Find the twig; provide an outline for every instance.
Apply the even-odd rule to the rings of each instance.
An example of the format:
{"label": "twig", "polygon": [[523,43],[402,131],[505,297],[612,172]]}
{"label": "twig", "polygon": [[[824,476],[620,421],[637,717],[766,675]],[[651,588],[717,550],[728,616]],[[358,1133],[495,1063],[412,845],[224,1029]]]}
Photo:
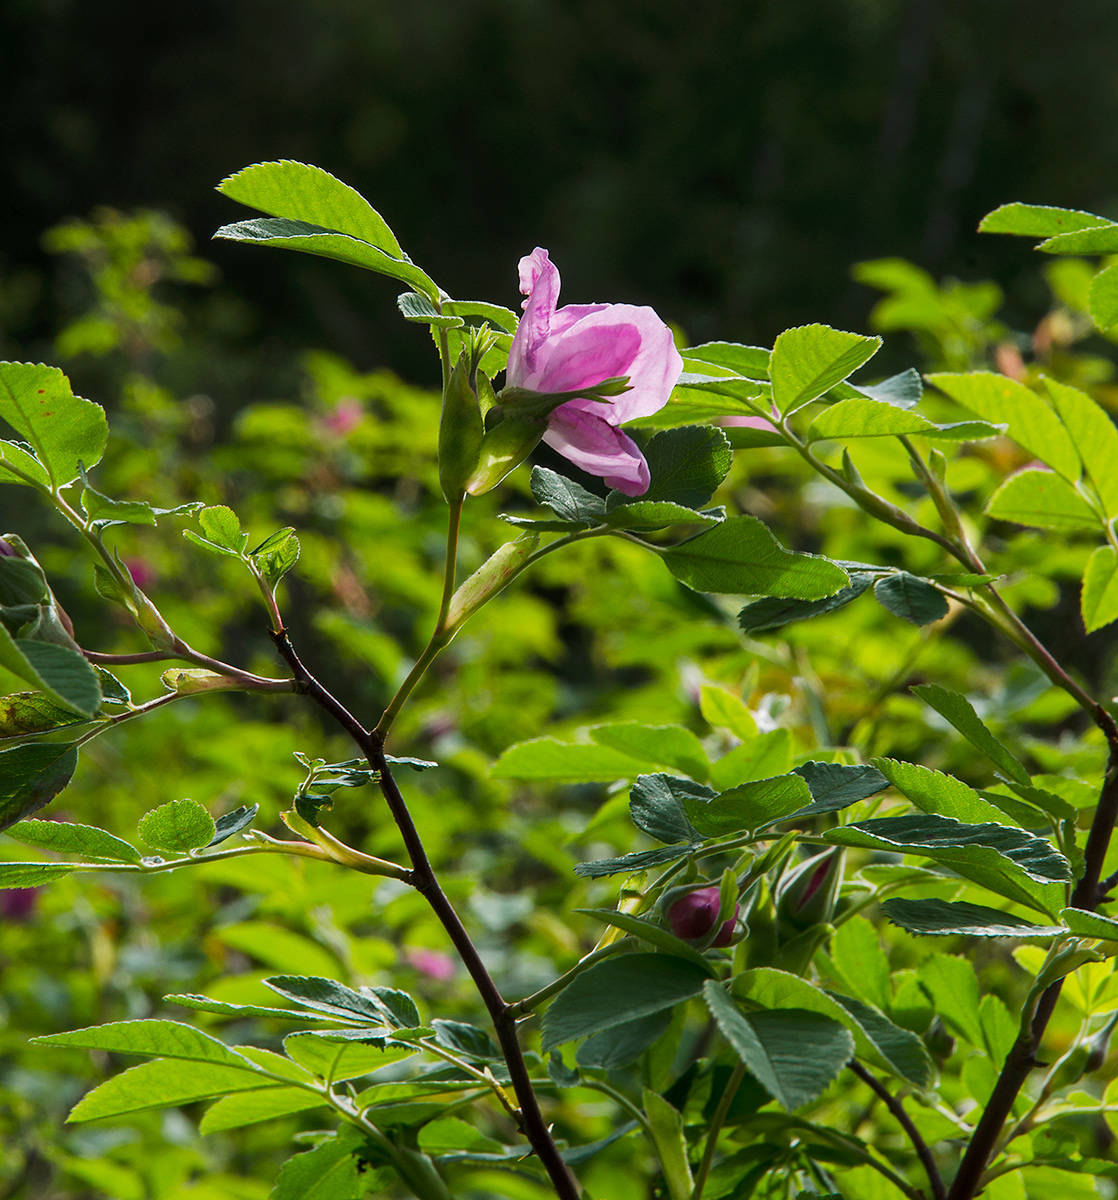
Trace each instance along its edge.
{"label": "twig", "polygon": [[446,930],[489,1012],[520,1108],[519,1122],[523,1132],[545,1168],[560,1200],[580,1200],[581,1190],[562,1158],[541,1113],[516,1032],[516,1022],[511,1006],[505,1002],[452,904],[442,890],[405,801],[392,774],[384,753],[382,735],[368,730],[304,667],[283,629],[272,633],[278,652],[291,667],[300,690],[322,707],[352,738],[380,778],[380,788],[404,842],[413,867],[404,877],[426,900]]}
{"label": "twig", "polygon": [[899,1098],[892,1095],[884,1085],[867,1069],[855,1059],[850,1062],[849,1067],[883,1102],[907,1135],[927,1175],[934,1200],[945,1200],[947,1192],[942,1177],[930,1149],[906,1112]]}

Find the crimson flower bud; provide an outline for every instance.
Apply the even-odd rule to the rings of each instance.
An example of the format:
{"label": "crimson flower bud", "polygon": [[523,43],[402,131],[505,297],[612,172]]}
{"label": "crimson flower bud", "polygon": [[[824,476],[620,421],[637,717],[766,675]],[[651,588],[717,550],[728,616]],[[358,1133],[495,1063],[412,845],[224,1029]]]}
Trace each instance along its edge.
{"label": "crimson flower bud", "polygon": [[[670,929],[678,937],[685,940],[700,940],[707,937],[718,918],[721,906],[720,888],[717,884],[687,892],[674,901],[667,910],[667,918]],[[726,947],[732,942],[737,919],[740,912],[740,905],[735,905],[734,915],[724,922],[711,943],[712,947]]]}

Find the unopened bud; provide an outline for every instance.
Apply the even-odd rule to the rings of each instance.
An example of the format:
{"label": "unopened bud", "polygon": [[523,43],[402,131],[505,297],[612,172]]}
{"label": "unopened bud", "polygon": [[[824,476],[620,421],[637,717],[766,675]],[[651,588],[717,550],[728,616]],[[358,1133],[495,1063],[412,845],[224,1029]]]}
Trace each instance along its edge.
{"label": "unopened bud", "polygon": [[438,455],[440,484],[445,497],[450,502],[461,496],[469,480],[477,468],[484,435],[483,420],[477,396],[470,384],[468,356],[463,352],[451,375],[444,392],[440,417]]}
{"label": "unopened bud", "polygon": [[502,590],[519,572],[539,544],[539,534],[526,534],[512,542],[504,544],[476,571],[461,584],[452,597],[448,611],[445,626],[446,630],[453,631],[490,599]]}
{"label": "unopened bud", "polygon": [[0,537],[0,557],[20,557],[12,544]]}
{"label": "unopened bud", "polygon": [[[721,894],[719,886],[712,885],[687,892],[676,899],[669,905],[666,914],[669,927],[676,936],[684,940],[695,941],[707,938],[718,919],[721,909]],[[730,945],[733,940],[741,905],[735,905],[733,916],[724,921],[710,945],[714,947],[724,947]]]}
{"label": "unopened bud", "polygon": [[789,926],[796,930],[805,930],[817,924],[829,922],[833,918],[837,899],[843,876],[843,852],[841,847],[824,851],[793,868],[783,879],[777,893],[777,914],[782,927]]}
{"label": "unopened bud", "polygon": [[479,496],[493,489],[534,450],[547,430],[547,418],[532,414],[503,412],[503,416],[483,436],[475,469],[465,484],[465,489],[470,495]]}

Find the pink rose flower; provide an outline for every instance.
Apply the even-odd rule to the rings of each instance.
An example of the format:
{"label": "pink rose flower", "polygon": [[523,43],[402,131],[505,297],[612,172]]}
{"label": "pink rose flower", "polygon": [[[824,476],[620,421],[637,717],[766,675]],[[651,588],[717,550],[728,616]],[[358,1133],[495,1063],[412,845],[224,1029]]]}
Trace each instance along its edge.
{"label": "pink rose flower", "polygon": [[[674,934],[683,940],[699,940],[709,935],[719,915],[721,904],[720,889],[718,885],[712,885],[686,893],[673,902],[667,912],[668,924]],[[734,936],[737,918],[740,913],[740,905],[736,905],[733,916],[724,922],[710,945],[717,947],[730,946]]]}
{"label": "pink rose flower", "polygon": [[655,412],[665,405],[684,366],[669,329],[651,308],[622,304],[569,305],[557,308],[561,279],[546,250],[537,248],[519,262],[521,292],[527,296],[523,316],[511,346],[506,377],[508,385],[543,393],[590,391],[608,380],[628,376],[629,389],[609,402],[580,397],[565,402],[550,414],[543,441],[587,473],[603,477],[608,485],[630,496],[642,495],[651,483],[647,464],[637,445],[617,426]]}

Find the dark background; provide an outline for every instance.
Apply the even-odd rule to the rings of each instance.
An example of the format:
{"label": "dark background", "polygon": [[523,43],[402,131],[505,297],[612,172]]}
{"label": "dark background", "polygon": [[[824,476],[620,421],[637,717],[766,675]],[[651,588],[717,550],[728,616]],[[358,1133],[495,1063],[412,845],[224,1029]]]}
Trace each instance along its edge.
{"label": "dark background", "polygon": [[864,329],[873,294],[849,282],[848,265],[859,259],[900,254],[943,276],[1000,278],[1014,307],[1044,306],[1028,244],[973,233],[981,215],[1013,198],[1116,214],[1118,7],[1110,0],[519,0],[203,0],[176,5],[130,0],[100,6],[84,0],[7,0],[0,8],[0,86],[3,96],[0,279],[22,278],[19,294],[0,282],[0,323],[24,347],[57,325],[60,300],[39,240],[46,227],[99,205],[164,207],[188,225],[204,254],[220,264],[226,290],[248,301],[242,336],[339,349],[362,367],[388,365],[421,382],[433,374],[425,334],[394,319],[392,283],[304,256],[207,241],[214,228],[248,213],[212,190],[221,177],[255,161],[286,156],[322,165],[362,191],[383,212],[412,256],[454,296],[516,302],[516,260],[538,243],[548,247],[564,274],[566,301],[623,300],[652,303],[697,341],[717,338],[768,343],[786,325],[813,319]]}

